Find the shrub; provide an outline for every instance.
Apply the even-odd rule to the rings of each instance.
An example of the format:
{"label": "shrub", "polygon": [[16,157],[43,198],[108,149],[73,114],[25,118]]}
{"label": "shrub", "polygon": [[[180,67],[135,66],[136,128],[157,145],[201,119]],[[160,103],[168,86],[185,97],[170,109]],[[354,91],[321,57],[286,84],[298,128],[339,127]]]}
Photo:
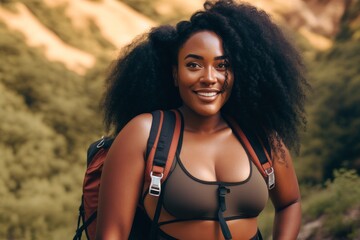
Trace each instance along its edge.
{"label": "shrub", "polygon": [[358,199],[360,199],[360,177],[357,175],[355,170],[349,170],[341,169],[334,171],[335,180],[326,182],[324,189],[309,197],[303,202],[304,220],[306,221],[310,221],[320,217],[320,216],[324,217],[324,226],[323,231],[325,235],[334,236],[338,238],[349,238],[355,234],[360,225],[359,213],[360,211],[360,203]]}

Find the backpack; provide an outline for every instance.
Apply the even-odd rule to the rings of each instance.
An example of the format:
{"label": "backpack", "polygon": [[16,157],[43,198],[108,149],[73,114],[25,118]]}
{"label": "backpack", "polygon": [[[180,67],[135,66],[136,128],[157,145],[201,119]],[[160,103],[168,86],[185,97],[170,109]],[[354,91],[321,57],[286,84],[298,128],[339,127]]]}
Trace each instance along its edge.
{"label": "backpack", "polygon": [[[162,111],[158,110],[151,113],[153,118],[146,151],[145,186],[149,188],[149,194],[159,198],[156,208],[153,220],[148,217],[142,205],[138,203],[129,239],[152,239],[155,235],[158,219],[160,215],[162,203],[161,184],[165,182],[170,171],[177,150],[183,124],[182,117],[178,110]],[[87,153],[87,168],[85,174],[83,185],[83,193],[79,210],[79,214],[76,232],[73,240],[80,240],[84,231],[88,240],[95,240],[97,208],[98,202],[99,187],[103,164],[106,158],[106,155],[114,139],[109,137],[104,137],[90,144]],[[262,142],[259,138],[240,128],[234,119],[230,118],[226,118],[226,120],[248,153],[251,159],[267,181],[269,190],[275,186],[275,178],[270,155],[270,146]],[[81,221],[84,223],[80,226]]]}

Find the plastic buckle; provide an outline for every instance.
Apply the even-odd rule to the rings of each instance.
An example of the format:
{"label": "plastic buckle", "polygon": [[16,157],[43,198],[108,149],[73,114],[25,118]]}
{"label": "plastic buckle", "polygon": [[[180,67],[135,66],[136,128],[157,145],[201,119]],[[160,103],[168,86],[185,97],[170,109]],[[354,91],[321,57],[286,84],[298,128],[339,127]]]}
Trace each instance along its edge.
{"label": "plastic buckle", "polygon": [[99,148],[103,147],[105,142],[105,136],[102,136],[101,140],[97,145],[96,147]]}
{"label": "plastic buckle", "polygon": [[161,180],[163,177],[163,173],[160,173],[160,176],[157,176],[153,174],[153,172],[152,170],[150,174],[151,178],[151,181],[149,189],[149,194],[156,197],[160,196],[161,190]]}
{"label": "plastic buckle", "polygon": [[267,174],[268,178],[268,189],[270,190],[274,188],[275,186],[275,176],[273,167],[269,167],[271,168],[265,169],[265,173]]}

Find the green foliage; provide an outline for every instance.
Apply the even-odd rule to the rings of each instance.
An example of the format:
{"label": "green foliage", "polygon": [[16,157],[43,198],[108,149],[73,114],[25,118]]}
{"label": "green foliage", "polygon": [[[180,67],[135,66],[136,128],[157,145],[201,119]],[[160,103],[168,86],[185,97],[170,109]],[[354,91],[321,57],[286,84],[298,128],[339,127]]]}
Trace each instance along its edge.
{"label": "green foliage", "polygon": [[360,213],[360,188],[358,187],[360,183],[360,178],[354,170],[347,170],[341,169],[334,172],[335,180],[327,182],[323,190],[314,192],[313,195],[309,196],[303,204],[304,220],[309,221],[323,217],[324,221],[322,230],[324,235],[334,236],[338,239],[348,238],[349,239],[359,233],[360,219],[359,217]]}
{"label": "green foliage", "polygon": [[342,19],[340,31],[340,32],[337,37],[337,39],[339,42],[348,40],[352,39],[353,40],[359,40],[360,38],[360,23],[359,19],[360,5],[360,1],[356,0],[355,1],[351,1],[350,6],[347,12],[346,11]]}
{"label": "green foliage", "polygon": [[25,45],[22,36],[9,31],[0,23],[0,93],[0,115],[2,119],[0,123],[1,140],[0,145],[1,158],[0,163],[0,239],[67,239],[72,235],[76,225],[77,215],[77,209],[80,201],[81,187],[85,166],[86,145],[102,134],[101,119],[97,106],[100,98],[103,75],[104,64],[96,66],[85,78],[68,70],[60,63],[49,62],[44,56],[41,49],[32,49]]}
{"label": "green foliage", "polygon": [[273,224],[275,211],[274,212],[274,208],[270,200],[269,200],[264,210],[259,216],[259,229],[264,239],[272,239]]}
{"label": "green foliage", "polygon": [[0,127],[0,131],[2,134],[2,140],[0,144],[1,159],[0,188],[0,198],[3,200],[0,208],[1,215],[0,220],[1,224],[0,233],[0,239],[47,239],[51,238],[49,226],[55,227],[57,223],[64,226],[68,222],[75,222],[69,213],[63,214],[64,206],[69,199],[62,201],[72,195],[66,194],[66,185],[55,181],[58,176],[64,174],[70,166],[60,157],[58,153],[63,152],[62,148],[66,148],[65,140],[61,135],[57,135],[54,131],[43,123],[41,117],[33,114],[28,110],[24,101],[20,96],[5,87],[1,84],[0,89],[2,93],[0,101],[0,105],[2,120]]}
{"label": "green foliage", "polygon": [[307,109],[309,114],[308,123],[308,131],[304,136],[302,158],[298,168],[299,177],[304,182],[320,182],[332,176],[333,169],[342,167],[360,169],[360,164],[359,160],[360,152],[360,135],[357,133],[360,126],[360,91],[360,73],[359,69],[360,59],[360,46],[357,41],[337,42],[332,49],[325,53],[319,54],[309,66],[313,89],[312,95]]}

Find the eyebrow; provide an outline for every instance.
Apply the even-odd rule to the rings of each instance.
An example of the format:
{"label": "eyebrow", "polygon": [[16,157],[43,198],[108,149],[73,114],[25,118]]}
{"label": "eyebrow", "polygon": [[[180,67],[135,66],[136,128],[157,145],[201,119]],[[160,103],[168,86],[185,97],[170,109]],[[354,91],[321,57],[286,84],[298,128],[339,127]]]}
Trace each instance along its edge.
{"label": "eyebrow", "polygon": [[[188,58],[193,58],[201,60],[205,59],[203,57],[195,54],[187,54],[189,55],[185,56],[184,60]],[[213,59],[215,60],[220,60],[227,59],[227,57],[225,56],[218,56]]]}

